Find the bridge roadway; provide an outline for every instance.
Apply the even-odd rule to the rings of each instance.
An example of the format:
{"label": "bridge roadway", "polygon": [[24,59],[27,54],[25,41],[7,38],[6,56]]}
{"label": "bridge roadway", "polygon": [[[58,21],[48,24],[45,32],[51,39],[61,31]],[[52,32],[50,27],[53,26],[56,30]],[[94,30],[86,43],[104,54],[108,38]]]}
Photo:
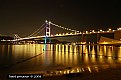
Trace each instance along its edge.
{"label": "bridge roadway", "polygon": [[[113,30],[109,31],[101,31],[93,32],[95,31],[90,32],[86,32],[80,33],[82,32],[78,33],[67,33],[59,34],[48,36],[46,37],[50,38],[59,37],[63,37],[74,36],[87,35],[98,34],[102,34],[113,33],[117,30]],[[17,41],[28,40],[32,39],[36,39],[45,38],[45,36],[38,36],[34,37],[28,37],[22,38],[11,40],[0,40],[3,41],[14,41],[12,42]]]}

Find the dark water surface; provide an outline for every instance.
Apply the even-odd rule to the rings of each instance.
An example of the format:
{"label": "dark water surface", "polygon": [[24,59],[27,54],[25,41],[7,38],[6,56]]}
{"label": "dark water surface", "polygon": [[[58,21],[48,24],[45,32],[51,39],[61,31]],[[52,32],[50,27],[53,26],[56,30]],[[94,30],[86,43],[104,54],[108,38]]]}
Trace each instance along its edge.
{"label": "dark water surface", "polygon": [[69,45],[55,44],[57,45],[51,44],[28,44],[26,45],[0,45],[0,70],[1,72],[12,73],[49,73],[53,72],[53,74],[64,74],[71,73],[82,72],[87,71],[91,73],[92,72],[97,72],[101,69],[105,69],[120,66],[121,64],[121,47],[111,46],[101,46],[97,45],[93,46],[87,45],[83,45],[83,47],[82,49],[82,45]]}

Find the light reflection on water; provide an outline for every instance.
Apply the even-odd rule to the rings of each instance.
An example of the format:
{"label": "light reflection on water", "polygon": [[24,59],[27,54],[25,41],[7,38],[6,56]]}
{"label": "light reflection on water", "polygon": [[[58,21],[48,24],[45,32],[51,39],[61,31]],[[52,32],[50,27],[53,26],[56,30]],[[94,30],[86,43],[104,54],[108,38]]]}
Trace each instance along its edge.
{"label": "light reflection on water", "polygon": [[[42,70],[48,71],[55,70],[59,69],[64,68],[63,72],[64,73],[62,74],[67,73],[72,71],[74,67],[79,67],[76,70],[77,72],[82,71],[85,69],[89,71],[89,72],[94,71],[98,71],[98,67],[105,68],[106,68],[107,65],[112,67],[116,65],[120,65],[121,63],[121,47],[109,46],[103,45],[105,46],[98,46],[100,45],[93,46],[87,45],[83,45],[83,47],[82,49],[82,45],[69,45],[55,44],[57,45],[49,44],[31,44],[29,45],[0,45],[0,66],[10,65],[12,64],[23,60],[37,55],[41,53],[43,53],[42,54],[29,60],[16,65],[13,65],[14,70],[13,70],[14,72],[18,71],[18,72],[23,70],[23,72],[26,71],[33,71],[31,72],[38,71],[44,71]],[[68,67],[73,67],[71,70],[65,69]],[[54,73],[58,73],[60,72],[56,72]],[[81,53],[83,52],[84,54]]]}

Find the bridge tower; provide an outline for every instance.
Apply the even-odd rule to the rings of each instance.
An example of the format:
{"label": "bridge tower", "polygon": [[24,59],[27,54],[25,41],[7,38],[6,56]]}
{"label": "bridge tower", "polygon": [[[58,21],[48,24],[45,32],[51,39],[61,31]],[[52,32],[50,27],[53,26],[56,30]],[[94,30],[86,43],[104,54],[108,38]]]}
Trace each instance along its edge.
{"label": "bridge tower", "polygon": [[51,36],[50,35],[50,22],[51,24],[50,20],[49,23],[46,19],[45,24],[46,22],[45,31],[45,43],[47,43],[47,37]]}
{"label": "bridge tower", "polygon": [[51,24],[50,20],[49,23],[46,19],[45,24],[46,22],[45,31],[45,36],[48,36],[46,37],[50,36],[50,22]]}
{"label": "bridge tower", "polygon": [[14,34],[14,41],[15,39],[14,44],[17,44],[17,40],[21,38],[17,35],[19,34]]}
{"label": "bridge tower", "polygon": [[20,38],[18,35],[19,34],[14,34],[14,40],[16,40]]}

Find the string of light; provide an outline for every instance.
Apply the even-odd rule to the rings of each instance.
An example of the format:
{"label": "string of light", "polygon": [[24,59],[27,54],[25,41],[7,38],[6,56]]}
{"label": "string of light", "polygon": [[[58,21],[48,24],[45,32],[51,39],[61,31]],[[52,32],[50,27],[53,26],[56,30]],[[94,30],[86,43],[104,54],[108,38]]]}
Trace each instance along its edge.
{"label": "string of light", "polygon": [[[46,20],[45,23],[43,24],[41,27],[38,28],[35,32],[30,35],[29,38],[30,36],[35,36],[39,33],[46,27],[42,28],[44,26],[44,24],[47,24],[50,25],[50,24],[57,27],[68,31],[75,32],[75,33],[79,33],[82,34],[82,32],[72,29],[66,27],[60,26],[56,24]],[[93,29],[92,32],[89,32],[89,31],[85,31],[85,33],[84,33],[84,31],[83,31],[83,34],[101,33],[102,32],[104,33],[105,32],[115,31],[110,29],[110,28],[109,31],[102,31],[102,30],[95,32]],[[42,29],[41,28],[42,28]]]}
{"label": "string of light", "polygon": [[79,32],[79,31],[71,29],[66,27],[60,26],[51,22],[49,23],[59,28],[70,31],[75,32]]}

